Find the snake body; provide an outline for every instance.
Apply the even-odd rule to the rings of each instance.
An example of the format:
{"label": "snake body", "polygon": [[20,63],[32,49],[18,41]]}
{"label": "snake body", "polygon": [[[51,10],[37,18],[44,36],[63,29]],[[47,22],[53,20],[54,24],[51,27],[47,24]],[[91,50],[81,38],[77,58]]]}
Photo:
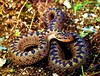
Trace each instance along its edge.
{"label": "snake body", "polygon": [[[42,32],[40,31],[31,32],[24,34],[23,34],[19,37],[14,39],[11,45],[11,52],[12,60],[15,64],[20,65],[27,65],[32,64],[37,62],[49,54],[48,62],[49,66],[50,69],[55,72],[59,74],[59,75],[63,75],[66,71],[70,71],[69,72],[74,68],[78,68],[77,66],[81,64],[81,63],[83,64],[86,59],[88,51],[88,47],[86,45],[85,41],[76,34],[71,32],[71,33],[62,32],[61,29],[61,25],[63,21],[64,17],[64,14],[60,9],[56,8],[51,8],[47,9],[44,15],[44,19],[47,25],[48,25],[47,29],[43,30]],[[66,51],[68,50],[66,50],[62,49],[59,42],[62,42],[66,47],[67,45],[67,43],[71,45],[69,47],[71,48],[72,58],[66,60],[65,56],[64,58],[64,54],[63,50]]]}
{"label": "snake body", "polygon": [[[87,46],[84,40],[80,38],[77,34],[73,33],[69,33],[72,34],[75,39],[75,41],[71,42],[67,44],[67,43],[59,45],[57,41],[51,41],[50,46],[49,61],[49,67],[52,71],[57,73],[61,76],[65,75],[65,73],[72,73],[70,72],[75,71],[75,69],[78,69],[81,65],[85,63],[88,55],[88,51],[87,53],[88,49]],[[66,55],[67,57],[71,55],[69,54],[70,53],[64,55],[64,50],[61,48],[61,45],[65,48],[70,48],[71,54],[72,56],[69,58],[65,58],[65,55]],[[68,50],[65,49],[66,53]],[[68,47],[65,46],[69,45],[68,46]]]}

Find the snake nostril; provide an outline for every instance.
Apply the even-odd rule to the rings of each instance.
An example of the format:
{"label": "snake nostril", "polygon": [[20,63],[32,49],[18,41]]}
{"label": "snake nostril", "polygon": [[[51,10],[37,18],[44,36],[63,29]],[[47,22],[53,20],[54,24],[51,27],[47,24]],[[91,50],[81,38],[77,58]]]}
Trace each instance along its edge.
{"label": "snake nostril", "polygon": [[60,36],[59,39],[62,39]]}

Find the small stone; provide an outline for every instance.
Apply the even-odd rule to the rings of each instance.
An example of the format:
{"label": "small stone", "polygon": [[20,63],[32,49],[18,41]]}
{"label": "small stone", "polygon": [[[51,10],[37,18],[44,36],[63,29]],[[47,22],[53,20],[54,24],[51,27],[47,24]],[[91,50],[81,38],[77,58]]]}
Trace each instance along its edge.
{"label": "small stone", "polygon": [[10,36],[6,36],[6,39],[10,38],[8,37]]}
{"label": "small stone", "polygon": [[83,25],[84,23],[84,21],[81,21],[80,24]]}
{"label": "small stone", "polygon": [[90,14],[92,17],[96,17],[98,16],[92,13]]}
{"label": "small stone", "polygon": [[88,17],[88,13],[86,13],[82,15],[84,17],[82,18],[87,18]]}
{"label": "small stone", "polygon": [[7,76],[12,76],[9,74],[7,74]]}
{"label": "small stone", "polygon": [[30,12],[33,8],[32,7],[28,9],[28,12]]}
{"label": "small stone", "polygon": [[0,51],[6,51],[8,49],[6,47],[2,46],[0,46]]}
{"label": "small stone", "polygon": [[74,19],[74,21],[76,24],[79,20],[80,19]]}
{"label": "small stone", "polygon": [[24,75],[27,73],[25,72],[21,73]]}
{"label": "small stone", "polygon": [[53,72],[53,76],[60,76],[58,74],[54,73]]}
{"label": "small stone", "polygon": [[0,67],[1,67],[6,63],[6,59],[4,59],[0,58]]}
{"label": "small stone", "polygon": [[41,69],[37,70],[40,72],[41,72]]}
{"label": "small stone", "polygon": [[65,0],[63,4],[69,9],[71,8],[71,5],[69,1],[67,0]]}
{"label": "small stone", "polygon": [[95,28],[99,29],[100,28],[99,24],[98,26],[95,26]]}
{"label": "small stone", "polygon": [[4,41],[4,37],[2,37],[1,39],[0,37],[0,42]]}
{"label": "small stone", "polygon": [[84,17],[82,18],[92,17],[96,17],[98,16],[92,13],[86,13],[82,15]]}
{"label": "small stone", "polygon": [[76,26],[77,30],[78,29],[82,28],[80,26]]}

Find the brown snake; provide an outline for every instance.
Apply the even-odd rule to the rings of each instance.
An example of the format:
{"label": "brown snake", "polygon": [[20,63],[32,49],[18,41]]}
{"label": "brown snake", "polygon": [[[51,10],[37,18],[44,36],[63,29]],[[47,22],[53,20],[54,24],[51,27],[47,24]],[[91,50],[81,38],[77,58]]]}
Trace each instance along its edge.
{"label": "brown snake", "polygon": [[[80,65],[85,63],[86,59],[88,55],[88,48],[84,40],[76,34],[72,32],[68,33],[66,32],[62,32],[61,29],[61,25],[63,21],[64,17],[64,13],[58,8],[50,8],[45,12],[44,17],[45,21],[48,26],[48,28],[46,31],[45,29],[41,32],[39,31],[31,32],[24,34],[23,34],[19,37],[14,39],[14,40],[11,45],[12,60],[15,64],[20,65],[27,65],[32,64],[37,62],[49,54],[48,62],[49,66],[49,67],[52,71],[57,73],[62,76],[68,71],[68,72],[73,71],[73,69],[79,68]],[[68,48],[70,48],[70,51],[72,56],[69,59],[67,55],[69,54],[64,54],[64,51],[68,51]],[[66,58],[67,56],[67,60]],[[68,45],[70,46],[67,46]]]}

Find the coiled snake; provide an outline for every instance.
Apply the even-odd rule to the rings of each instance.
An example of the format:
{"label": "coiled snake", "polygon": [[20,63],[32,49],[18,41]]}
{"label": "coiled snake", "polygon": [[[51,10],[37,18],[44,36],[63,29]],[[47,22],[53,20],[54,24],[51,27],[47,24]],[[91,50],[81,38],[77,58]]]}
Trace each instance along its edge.
{"label": "coiled snake", "polygon": [[[64,13],[58,8],[48,8],[44,14],[44,19],[46,23],[48,26],[47,31],[45,28],[41,33],[39,30],[34,32],[30,32],[25,34],[21,34],[21,36],[17,38],[14,39],[11,45],[11,52],[12,60],[15,64],[20,65],[27,65],[32,64],[37,62],[49,54],[48,62],[49,66],[50,69],[54,72],[59,73],[57,74],[62,75],[67,71],[71,72],[70,71],[74,68],[78,68],[79,65],[84,63],[86,60],[87,55],[88,51],[87,45],[86,45],[85,41],[76,34],[71,32],[72,33],[69,33],[61,31],[61,26],[64,20]],[[64,50],[67,53],[68,50],[66,49],[69,48],[72,50],[70,51],[72,56],[71,57],[66,59],[66,58],[64,57],[69,54],[64,55]],[[64,45],[66,47],[62,48],[64,47],[60,47]]]}

